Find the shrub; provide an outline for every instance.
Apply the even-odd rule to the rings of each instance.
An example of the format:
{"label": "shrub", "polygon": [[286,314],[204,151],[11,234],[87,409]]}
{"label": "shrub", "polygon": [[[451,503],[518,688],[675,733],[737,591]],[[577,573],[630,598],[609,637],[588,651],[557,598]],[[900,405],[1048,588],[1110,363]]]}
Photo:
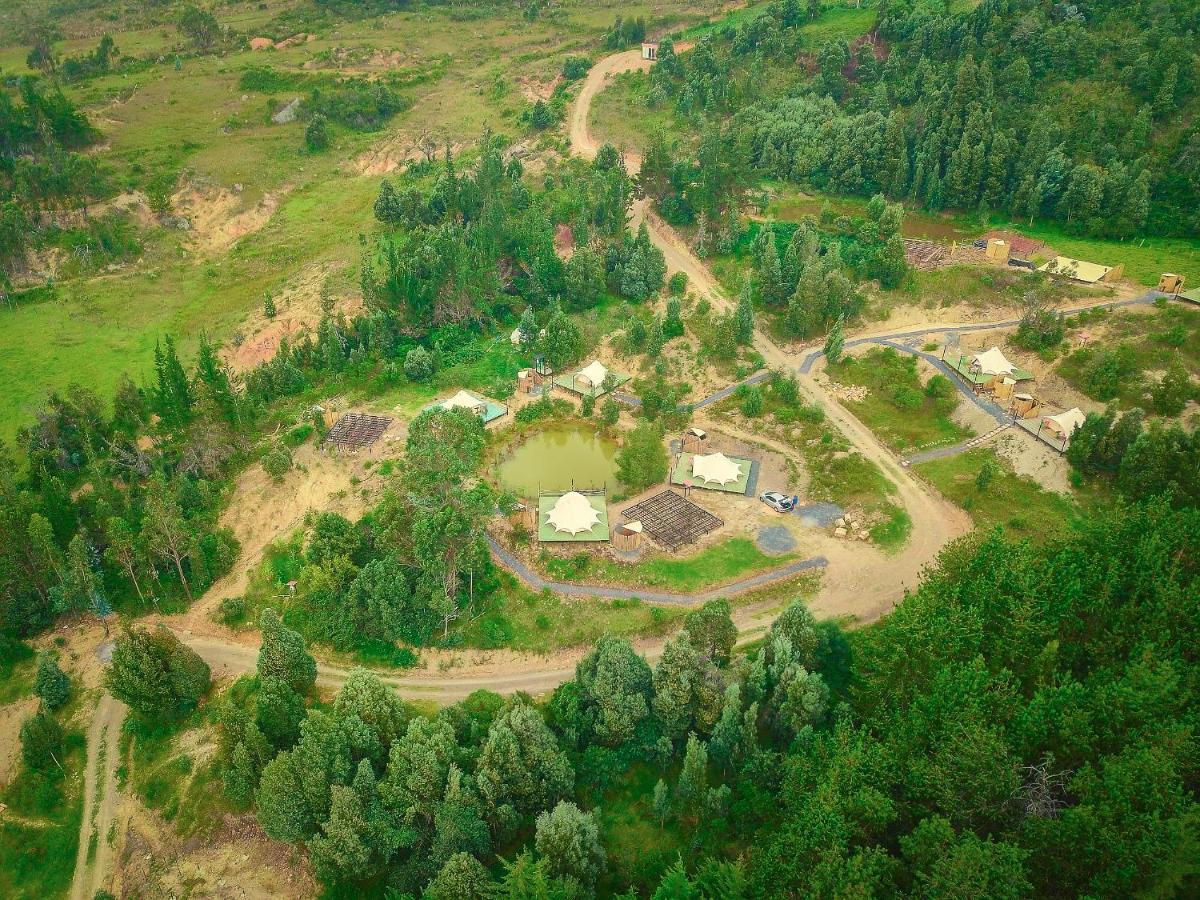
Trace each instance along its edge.
{"label": "shrub", "polygon": [[568,81],[573,81],[584,77],[588,72],[592,66],[592,61],[587,57],[578,57],[572,56],[565,59],[563,64],[562,71],[563,78]]}
{"label": "shrub", "polygon": [[276,482],[280,482],[283,478],[293,467],[293,460],[290,452],[286,447],[276,446],[262,458],[262,466],[265,472]]}
{"label": "shrub", "polygon": [[329,145],[329,134],[325,116],[319,113],[314,115],[305,130],[305,144],[309,151],[314,153],[324,151]]}
{"label": "shrub", "polygon": [[680,296],[684,294],[687,288],[688,282],[687,273],[680,271],[673,274],[668,281],[667,287],[670,294],[674,296]]}
{"label": "shrub", "polygon": [[936,373],[925,386],[925,394],[932,399],[947,399],[953,396],[955,392],[954,384],[946,377]]}
{"label": "shrub", "polygon": [[283,439],[283,443],[289,447],[297,447],[305,443],[313,433],[315,429],[313,425],[309,423],[304,423],[294,427],[287,432]]}
{"label": "shrub", "polygon": [[246,611],[245,599],[241,597],[230,597],[221,601],[218,610],[218,616],[221,623],[229,627],[239,624],[243,621]]}
{"label": "shrub", "polygon": [[405,356],[403,366],[405,374],[412,382],[423,382],[432,376],[434,369],[432,356],[420,345],[409,350]]}
{"label": "shrub", "polygon": [[893,404],[899,409],[909,411],[919,409],[922,403],[922,395],[920,391],[908,385],[900,385],[893,390],[892,397]]}
{"label": "shrub", "polygon": [[1111,350],[1084,351],[1082,375],[1081,379],[1083,391],[1096,400],[1107,401],[1114,399],[1128,386],[1131,380],[1137,373],[1136,362],[1130,349],[1123,345]]}
{"label": "shrub", "polygon": [[743,398],[740,408],[743,415],[750,418],[754,418],[760,416],[763,411],[763,397],[761,391],[756,385],[747,389]]}
{"label": "shrub", "polygon": [[591,418],[594,413],[595,407],[595,397],[590,395],[585,395],[582,397],[581,408],[581,415],[585,418]]}
{"label": "shrub", "polygon": [[1164,373],[1161,378],[1151,386],[1150,392],[1153,409],[1160,414],[1166,416],[1176,416],[1182,413],[1193,392],[1189,375],[1181,365],[1175,364]]}

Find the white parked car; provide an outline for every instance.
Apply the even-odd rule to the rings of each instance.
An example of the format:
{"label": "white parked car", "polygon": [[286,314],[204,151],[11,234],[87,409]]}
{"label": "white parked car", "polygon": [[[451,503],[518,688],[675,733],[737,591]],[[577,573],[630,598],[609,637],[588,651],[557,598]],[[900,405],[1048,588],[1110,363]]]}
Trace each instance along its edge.
{"label": "white parked car", "polygon": [[761,494],[759,499],[773,509],[780,512],[789,512],[793,507],[793,501],[792,497],[786,496],[776,491],[768,491]]}

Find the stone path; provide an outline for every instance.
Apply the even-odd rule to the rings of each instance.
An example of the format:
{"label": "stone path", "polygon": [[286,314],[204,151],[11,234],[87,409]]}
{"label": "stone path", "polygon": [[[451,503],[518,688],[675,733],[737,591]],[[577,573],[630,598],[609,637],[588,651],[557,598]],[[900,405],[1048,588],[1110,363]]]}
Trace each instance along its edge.
{"label": "stone path", "polygon": [[727,584],[714,587],[689,595],[650,590],[548,581],[520,560],[488,534],[488,541],[495,560],[535,591],[548,590],[567,597],[617,599],[636,599],[659,604],[689,607],[701,605],[710,600],[732,596],[788,579],[799,574],[824,568],[828,561],[823,555],[801,560]]}
{"label": "stone path", "polygon": [[943,447],[934,448],[916,453],[902,460],[903,465],[908,466],[955,455],[981,445],[1003,431],[1013,426],[1012,421],[1003,423],[983,434],[957,444]]}

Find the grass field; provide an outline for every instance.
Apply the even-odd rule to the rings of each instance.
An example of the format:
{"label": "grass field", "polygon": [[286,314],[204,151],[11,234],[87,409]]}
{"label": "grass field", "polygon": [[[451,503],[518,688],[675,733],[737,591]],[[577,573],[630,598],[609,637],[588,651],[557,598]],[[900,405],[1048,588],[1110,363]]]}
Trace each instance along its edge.
{"label": "grass field", "polygon": [[862,401],[846,400],[845,405],[888,445],[903,453],[959,442],[973,436],[973,431],[957,424],[950,418],[960,400],[960,395],[943,375],[936,384],[941,390],[935,393],[920,382],[916,357],[899,353],[891,348],[872,348],[861,356],[844,358],[827,369],[830,378],[842,384],[862,386],[868,391]]}
{"label": "grass field", "polygon": [[632,564],[622,564],[585,552],[569,558],[545,554],[540,562],[547,574],[556,580],[593,582],[634,587],[662,588],[681,593],[689,593],[736,580],[781,565],[796,555],[770,557],[760,551],[754,541],[747,538],[732,538],[688,556],[676,557],[658,555]]}
{"label": "grass field", "polygon": [[156,811],[185,837],[206,833],[221,827],[224,814],[232,810],[225,798],[215,766],[210,759],[197,764],[191,753],[179,749],[185,737],[195,738],[191,745],[201,748],[214,739],[212,735],[211,707],[207,706],[193,712],[182,720],[161,725],[152,725],[132,716],[127,719],[122,735],[122,752],[128,753],[130,780],[126,785],[148,809]]}
{"label": "grass field", "polygon": [[42,900],[66,895],[74,869],[83,804],[83,775],[86,753],[84,736],[77,732],[67,732],[61,773],[56,767],[43,771],[29,770],[18,760],[20,771],[0,796],[6,808],[4,816],[0,818],[0,896],[14,900]]}
{"label": "grass field", "polygon": [[[390,15],[317,28],[317,40],[265,54],[239,50],[219,56],[186,57],[176,71],[171,54],[149,67],[67,86],[103,133],[99,157],[119,188],[140,188],[151,175],[168,171],[202,192],[241,189],[217,226],[268,196],[279,205],[266,226],[239,239],[230,250],[196,250],[196,235],[146,222],[141,234],[145,252],[138,263],[93,277],[57,281],[53,299],[0,310],[0,439],[9,439],[33,416],[50,390],[75,382],[94,387],[106,400],[123,371],[140,380],[148,373],[155,341],[173,332],[186,355],[193,351],[202,329],[219,341],[232,337],[269,289],[276,294],[312,266],[326,264],[347,268],[355,285],[359,234],[375,227],[370,208],[382,177],[374,153],[380,146],[401,154],[422,132],[454,145],[473,142],[487,127],[518,140],[525,134],[517,119],[528,103],[520,83],[548,85],[567,55],[586,53],[617,15],[644,15],[663,27],[692,23],[711,12],[689,3],[619,5],[610,2],[571,7],[529,23],[517,8],[495,8],[464,23],[457,9],[423,6]],[[238,86],[243,69],[266,63],[281,71],[376,77],[397,72],[413,86],[402,90],[413,104],[379,132],[362,134],[336,129],[331,150],[315,157],[302,150],[304,122],[276,125],[266,122],[268,96]],[[95,26],[114,34],[122,51],[130,55],[158,54],[179,42],[170,13],[130,9],[117,21]],[[248,35],[292,3],[235,2],[214,9],[218,21]],[[59,51],[69,54],[91,51],[101,31],[82,26]],[[23,72],[28,46],[0,46],[0,62],[8,72]],[[46,4],[23,5],[19,17],[54,14]],[[18,11],[0,4],[0,21]],[[286,92],[272,99],[276,107],[292,97]]]}
{"label": "grass field", "polygon": [[[1072,499],[1042,488],[1032,479],[1018,475],[989,448],[977,448],[958,455],[918,464],[914,469],[932,482],[942,494],[968,511],[976,525],[983,528],[1000,527],[1016,536],[1038,541],[1061,535],[1068,530],[1072,520],[1081,513],[1079,505]],[[997,468],[995,478],[981,491],[976,481],[979,472],[989,459]]]}

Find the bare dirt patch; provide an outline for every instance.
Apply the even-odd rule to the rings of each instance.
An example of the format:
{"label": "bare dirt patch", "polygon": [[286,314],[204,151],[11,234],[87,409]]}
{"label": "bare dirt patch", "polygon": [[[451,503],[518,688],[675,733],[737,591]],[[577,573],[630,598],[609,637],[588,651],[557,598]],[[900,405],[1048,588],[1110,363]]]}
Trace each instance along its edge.
{"label": "bare dirt patch", "polygon": [[219,580],[181,617],[169,623],[173,626],[189,630],[228,633],[226,629],[219,629],[209,620],[222,599],[243,595],[248,584],[250,571],[258,564],[268,546],[286,537],[300,527],[309,513],[329,510],[357,521],[382,487],[382,481],[373,464],[397,450],[398,423],[394,422],[378,443],[357,454],[336,454],[311,443],[298,448],[293,456],[295,467],[279,482],[274,481],[257,465],[250,466],[237,478],[231,503],[221,516],[220,524],[231,529],[241,545],[241,555],[230,574]]}
{"label": "bare dirt patch", "polygon": [[[292,338],[315,328],[323,316],[322,295],[332,275],[336,274],[343,266],[323,264],[306,267],[286,288],[273,298],[277,312],[273,318],[268,318],[261,309],[251,314],[232,342],[222,350],[222,356],[234,372],[244,372],[272,359],[284,338]],[[361,295],[356,291],[329,298],[335,313],[352,316],[361,311],[363,304]]]}
{"label": "bare dirt patch", "polygon": [[129,800],[124,811],[128,816],[128,831],[124,844],[115,893],[136,889],[138,896],[153,898],[199,897],[272,899],[277,898],[300,898],[317,896],[319,889],[302,855],[289,845],[277,843],[266,837],[252,815],[227,816],[217,834],[199,839],[182,840],[160,817]]}
{"label": "bare dirt patch", "polygon": [[187,219],[189,236],[187,243],[191,249],[206,257],[216,256],[227,250],[242,238],[259,230],[268,222],[278,207],[287,189],[266,193],[254,205],[248,205],[244,196],[239,192],[228,188],[192,183],[172,196],[172,207],[177,215]]}

